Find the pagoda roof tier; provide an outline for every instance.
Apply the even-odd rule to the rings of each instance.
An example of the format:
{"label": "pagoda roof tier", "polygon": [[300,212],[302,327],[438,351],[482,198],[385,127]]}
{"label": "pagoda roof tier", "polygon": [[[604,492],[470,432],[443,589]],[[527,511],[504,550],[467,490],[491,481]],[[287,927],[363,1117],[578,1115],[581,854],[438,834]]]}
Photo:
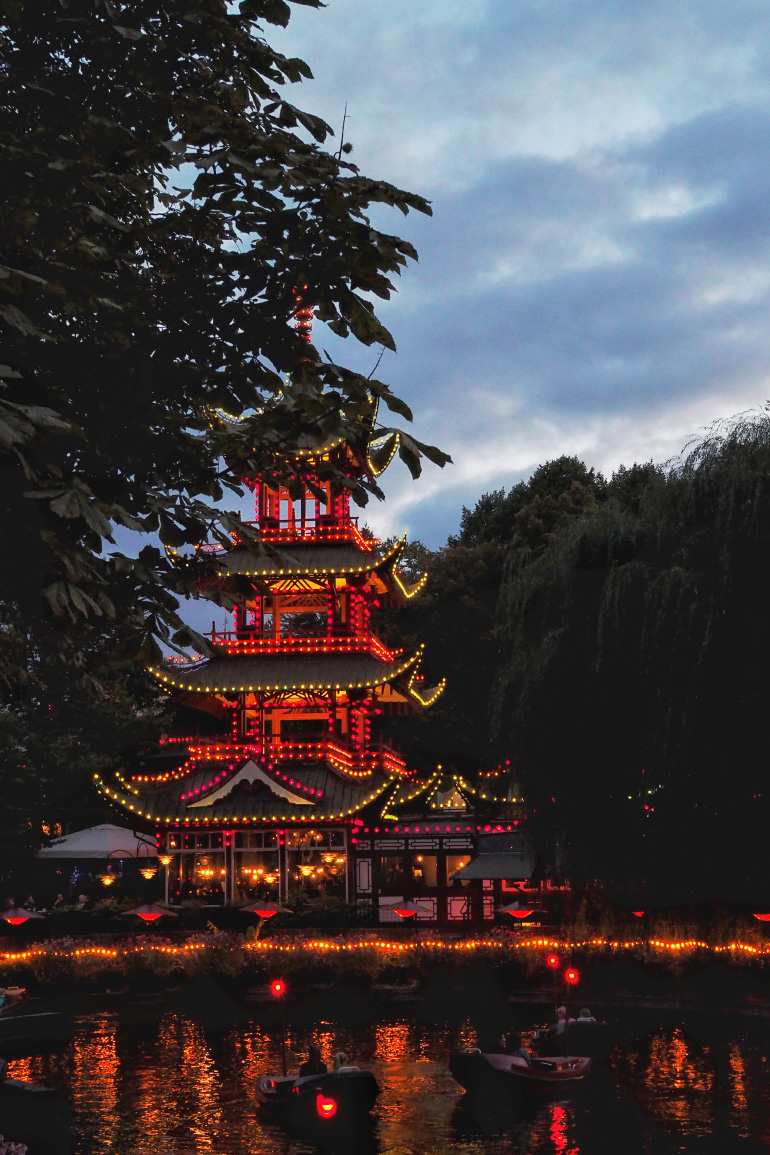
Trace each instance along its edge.
{"label": "pagoda roof tier", "polygon": [[522,800],[515,781],[509,772],[501,782],[490,785],[483,774],[475,785],[470,783],[463,774],[439,766],[429,779],[396,780],[383,809],[383,815],[392,818],[436,811],[453,813],[466,812],[476,812],[490,806],[508,803],[521,804]]}
{"label": "pagoda roof tier", "polygon": [[138,789],[119,778],[112,784],[95,775],[96,787],[109,801],[134,816],[158,823],[197,827],[211,823],[236,825],[246,822],[262,823],[339,821],[355,813],[378,798],[393,779],[381,771],[358,781],[343,778],[327,764],[282,763],[279,771],[271,771],[258,760],[248,758],[230,772],[223,774],[221,763],[201,764],[183,777],[177,778],[160,788],[148,785]]}
{"label": "pagoda roof tier", "polygon": [[422,655],[422,648],[409,657],[388,661],[361,654],[319,656],[313,655],[276,655],[234,656],[209,660],[196,666],[168,669],[150,667],[149,672],[166,688],[195,693],[222,694],[257,692],[284,692],[288,690],[346,690],[376,687],[393,681],[417,663]]}
{"label": "pagoda roof tier", "polygon": [[223,576],[239,575],[259,578],[304,577],[350,576],[366,574],[389,564],[395,564],[405,545],[405,539],[400,539],[385,553],[381,553],[375,549],[365,550],[349,542],[341,542],[337,544],[320,544],[315,542],[293,541],[276,555],[256,555],[244,549],[232,549],[217,559]]}
{"label": "pagoda roof tier", "polygon": [[[355,442],[344,436],[327,434],[322,429],[315,433],[300,434],[295,447],[286,455],[302,467],[323,463],[336,456],[344,457],[350,462],[357,464],[374,478],[379,477],[392,461],[401,444],[400,431],[387,429],[380,431],[376,429],[380,399],[371,394],[367,398],[370,407],[369,412],[361,418],[361,431]],[[222,425],[236,427],[244,420],[244,416],[228,413],[220,408],[212,411]]]}

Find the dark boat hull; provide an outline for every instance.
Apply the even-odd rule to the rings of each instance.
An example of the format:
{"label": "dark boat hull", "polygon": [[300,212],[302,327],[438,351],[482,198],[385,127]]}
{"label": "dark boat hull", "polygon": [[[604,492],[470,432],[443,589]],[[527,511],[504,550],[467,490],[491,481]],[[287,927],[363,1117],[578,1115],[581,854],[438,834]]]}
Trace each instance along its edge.
{"label": "dark boat hull", "polygon": [[373,1108],[379,1093],[379,1084],[369,1071],[351,1071],[304,1077],[269,1075],[263,1076],[258,1080],[255,1095],[259,1106],[265,1111],[284,1118],[307,1117],[317,1120],[321,1123],[339,1121],[352,1115],[367,1115]]}
{"label": "dark boat hull", "polygon": [[553,1056],[533,1058],[529,1067],[524,1060],[507,1055],[483,1053],[475,1048],[451,1054],[448,1065],[453,1076],[469,1093],[474,1094],[492,1082],[512,1093],[558,1094],[579,1087],[585,1080],[591,1068],[591,1059],[583,1056]]}
{"label": "dark boat hull", "polygon": [[40,1085],[1,1077],[4,1073],[0,1070],[0,1132],[7,1142],[20,1144],[36,1155],[69,1155],[71,1148],[71,1117],[68,1105],[58,1099],[54,1090]]}
{"label": "dark boat hull", "polygon": [[74,1024],[70,1016],[58,1011],[32,1013],[26,1011],[13,1013],[0,1017],[0,1056],[9,1057],[23,1057],[53,1049],[68,1042],[74,1033]]}

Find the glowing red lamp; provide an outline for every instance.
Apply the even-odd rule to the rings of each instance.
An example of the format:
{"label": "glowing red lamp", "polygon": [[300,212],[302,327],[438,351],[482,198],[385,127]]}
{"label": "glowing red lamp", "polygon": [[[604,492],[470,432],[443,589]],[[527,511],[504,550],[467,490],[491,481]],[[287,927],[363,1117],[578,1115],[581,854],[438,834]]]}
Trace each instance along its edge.
{"label": "glowing red lamp", "polygon": [[29,919],[45,917],[37,912],[29,911],[23,908],[16,907],[12,907],[0,912],[0,917],[11,925],[20,925]]}
{"label": "glowing red lamp", "polygon": [[164,916],[169,917],[178,918],[178,915],[157,904],[151,903],[144,904],[124,913],[128,915],[135,915],[147,922],[152,922]]}
{"label": "glowing red lamp", "polygon": [[289,909],[271,900],[266,900],[244,905],[238,908],[245,912],[257,914],[259,916],[266,919],[280,913],[292,913]]}
{"label": "glowing red lamp", "polygon": [[753,916],[760,921],[765,922],[770,921],[770,913],[754,913]]}
{"label": "glowing red lamp", "polygon": [[432,914],[431,909],[424,905],[415,902],[411,900],[405,900],[391,905],[383,906],[383,909],[390,909],[400,917],[405,920],[415,917],[418,913],[423,914]]}
{"label": "glowing red lamp", "polygon": [[282,997],[285,992],[285,983],[281,980],[276,980],[272,982],[271,987],[272,994],[276,997]]}
{"label": "glowing red lamp", "polygon": [[576,984],[579,980],[579,976],[578,972],[574,969],[571,968],[565,971],[564,978],[567,983],[572,985]]}
{"label": "glowing red lamp", "polygon": [[644,915],[644,911],[642,910],[638,910],[640,911],[632,911],[631,913],[635,916],[640,918]]}
{"label": "glowing red lamp", "polygon": [[560,960],[557,955],[552,954],[548,956],[547,961],[547,965],[552,968],[556,968],[559,966]]}
{"label": "glowing red lamp", "polygon": [[337,1103],[334,1099],[326,1097],[322,1093],[318,1093],[316,1100],[316,1107],[319,1117],[326,1119],[332,1118],[337,1113]]}
{"label": "glowing red lamp", "polygon": [[505,913],[516,919],[525,919],[530,917],[536,909],[524,903],[516,902],[497,908],[498,913]]}

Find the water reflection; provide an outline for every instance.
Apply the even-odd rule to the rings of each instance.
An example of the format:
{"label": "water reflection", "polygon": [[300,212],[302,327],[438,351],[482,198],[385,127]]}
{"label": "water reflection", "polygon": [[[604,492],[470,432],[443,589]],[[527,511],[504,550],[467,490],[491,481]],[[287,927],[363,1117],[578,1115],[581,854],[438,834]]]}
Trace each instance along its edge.
{"label": "water reflection", "polygon": [[[495,1092],[488,1100],[469,1101],[448,1071],[446,1060],[451,1049],[476,1043],[476,1029],[470,1019],[457,1027],[420,1021],[403,1014],[381,1014],[363,1025],[343,1025],[327,1019],[290,1024],[287,1047],[290,1069],[296,1069],[311,1042],[317,1042],[328,1065],[335,1051],[344,1049],[355,1063],[373,1069],[382,1091],[370,1129],[326,1148],[335,1155],[441,1155],[451,1149],[467,1155],[602,1155],[609,1149],[625,1155],[656,1155],[663,1150],[698,1155],[707,1150],[732,1155],[731,1141],[765,1144],[770,1140],[770,1097],[765,1043],[743,1031],[726,1038],[688,1032],[680,1025],[653,1029],[614,1051],[609,1064],[597,1064],[583,1092],[550,1102],[520,1101]],[[281,1067],[280,1034],[274,1023],[247,1021],[216,1032],[183,1015],[168,1012],[143,1023],[105,1013],[81,1018],[74,1038],[62,1053],[11,1062],[11,1076],[56,1085],[71,1104],[76,1122],[72,1155],[311,1155],[319,1146],[291,1136],[259,1115],[252,1093],[258,1075]],[[713,1134],[721,1137],[716,1147],[710,1146]]]}

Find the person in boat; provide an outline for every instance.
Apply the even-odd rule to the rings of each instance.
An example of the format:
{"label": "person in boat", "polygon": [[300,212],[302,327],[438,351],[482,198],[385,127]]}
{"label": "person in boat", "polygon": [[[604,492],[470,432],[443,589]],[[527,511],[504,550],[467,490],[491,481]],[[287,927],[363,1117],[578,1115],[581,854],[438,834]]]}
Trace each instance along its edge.
{"label": "person in boat", "polygon": [[327,1066],[322,1060],[320,1046],[316,1043],[310,1043],[308,1049],[308,1058],[300,1065],[299,1072],[300,1077],[315,1075],[323,1075],[327,1074]]}
{"label": "person in boat", "polygon": [[532,1065],[529,1051],[523,1046],[520,1033],[516,1031],[510,1031],[505,1038],[505,1053],[510,1056],[524,1059],[529,1067]]}
{"label": "person in boat", "polygon": [[24,995],[24,988],[15,987],[13,988],[4,988],[0,987],[0,1008],[13,1005],[21,1001]]}
{"label": "person in boat", "polygon": [[556,1016],[556,1022],[553,1028],[557,1034],[564,1034],[566,1030],[568,1022],[567,1008],[565,1006],[557,1007]]}
{"label": "person in boat", "polygon": [[334,1073],[341,1073],[360,1070],[357,1066],[349,1065],[347,1052],[339,1051],[334,1055],[333,1066]]}
{"label": "person in boat", "polygon": [[584,1007],[580,1009],[576,1022],[579,1023],[587,1023],[594,1024],[598,1021],[592,1014],[589,1008]]}

